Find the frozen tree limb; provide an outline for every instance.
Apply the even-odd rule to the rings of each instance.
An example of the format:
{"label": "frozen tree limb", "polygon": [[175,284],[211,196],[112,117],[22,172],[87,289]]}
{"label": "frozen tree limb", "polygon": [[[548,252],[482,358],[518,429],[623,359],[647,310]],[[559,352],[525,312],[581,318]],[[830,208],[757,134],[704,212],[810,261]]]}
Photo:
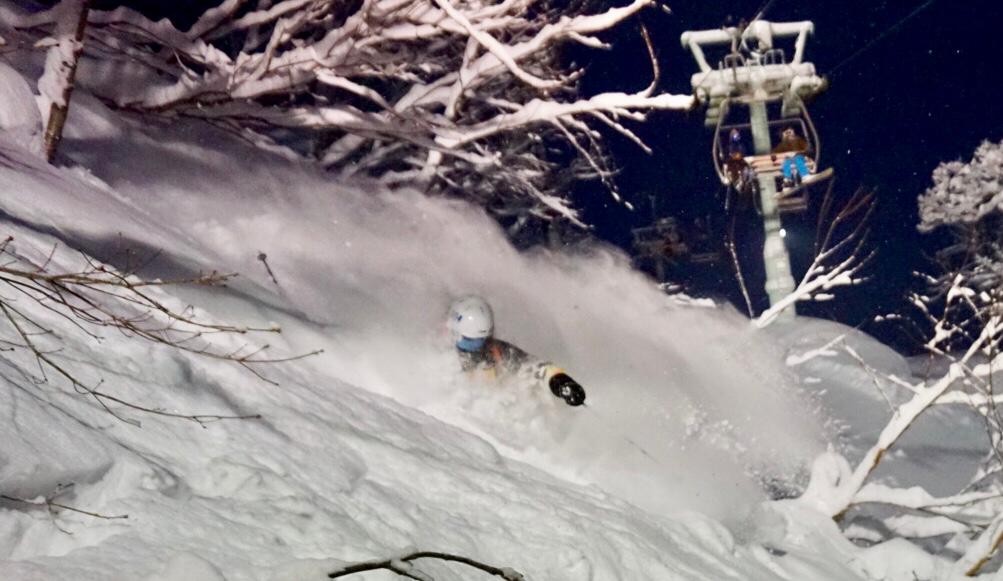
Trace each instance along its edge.
{"label": "frozen tree limb", "polygon": [[977,576],[982,568],[992,557],[1003,543],[1003,512],[1000,512],[993,520],[987,528],[966,551],[956,564],[956,570],[969,577]]}
{"label": "frozen tree limb", "polygon": [[877,441],[866,453],[849,478],[840,485],[828,508],[831,515],[838,519],[845,513],[868,478],[881,461],[884,455],[915,421],[924,412],[966,375],[965,367],[991,337],[995,335],[1000,321],[998,320],[988,327],[959,360],[951,365],[948,372],[931,384],[916,386],[912,398],[907,402],[897,407],[888,423],[880,434]]}

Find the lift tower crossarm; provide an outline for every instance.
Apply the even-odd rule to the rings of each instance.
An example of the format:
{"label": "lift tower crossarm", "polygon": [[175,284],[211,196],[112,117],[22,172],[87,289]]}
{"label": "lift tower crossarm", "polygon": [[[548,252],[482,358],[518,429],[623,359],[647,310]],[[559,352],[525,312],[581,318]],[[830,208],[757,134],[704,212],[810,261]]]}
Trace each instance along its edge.
{"label": "lift tower crossarm", "polygon": [[[782,38],[794,36],[798,37],[795,42],[795,54],[790,64],[799,64],[803,61],[804,53],[808,35],[814,32],[814,24],[810,21],[776,23],[764,21],[755,21],[747,27],[741,33],[743,41],[756,40],[763,46],[773,48],[773,38],[778,37]],[[702,72],[709,72],[713,69],[707,61],[702,49],[705,46],[731,44],[741,31],[735,27],[728,27],[719,29],[684,32],[681,37],[682,46],[691,50]]]}

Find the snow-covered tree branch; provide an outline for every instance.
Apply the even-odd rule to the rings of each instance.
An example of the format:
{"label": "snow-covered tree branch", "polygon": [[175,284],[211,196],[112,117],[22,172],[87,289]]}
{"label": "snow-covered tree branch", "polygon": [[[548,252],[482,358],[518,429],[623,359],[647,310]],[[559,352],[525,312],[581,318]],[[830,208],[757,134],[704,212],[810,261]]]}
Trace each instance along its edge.
{"label": "snow-covered tree branch", "polygon": [[[892,416],[874,443],[855,467],[834,461],[824,461],[828,468],[815,470],[830,486],[817,485],[812,489],[811,500],[839,520],[852,506],[869,503],[883,504],[942,521],[929,530],[962,535],[960,555],[955,567],[959,574],[976,576],[1003,542],[1003,489],[997,476],[1003,472],[1003,417],[998,408],[1003,399],[994,388],[994,378],[1003,364],[1000,343],[1003,338],[1003,308],[1000,265],[1001,241],[998,235],[1003,186],[1003,144],[982,144],[970,163],[953,162],[941,165],[933,174],[934,186],[919,198],[922,232],[943,226],[954,229],[956,240],[938,254],[940,272],[922,277],[926,288],[909,296],[920,317],[919,326],[926,325],[925,350],[947,363],[946,373],[916,383],[888,376],[909,399],[894,408]],[[968,488],[948,497],[936,498],[919,489],[900,489],[868,481],[885,456],[922,414],[936,405],[966,405],[983,417],[989,444],[985,464]]]}
{"label": "snow-covered tree branch", "polygon": [[[602,157],[600,126],[640,142],[623,121],[643,122],[648,111],[690,108],[691,96],[658,94],[646,80],[637,92],[612,92],[582,97],[577,86],[582,71],[566,64],[559,51],[566,46],[606,47],[598,36],[653,4],[653,0],[638,0],[596,12],[592,0],[561,2],[554,0],[365,0],[348,4],[317,0],[228,0],[206,12],[185,32],[166,20],[153,21],[133,9],[91,10],[87,18],[87,49],[102,73],[89,80],[90,88],[119,107],[150,114],[174,114],[201,118],[241,132],[260,145],[285,148],[312,158],[341,175],[375,177],[390,186],[406,185],[466,197],[497,211],[517,209],[541,217],[561,216],[577,220],[555,175],[570,167],[576,179],[590,174],[608,181],[611,173]],[[51,10],[32,15],[6,10],[2,18],[21,30],[41,33],[61,25],[66,0]]]}
{"label": "snow-covered tree branch", "polygon": [[835,288],[860,284],[864,279],[861,272],[873,258],[874,253],[866,249],[869,233],[869,220],[875,208],[874,194],[859,190],[830,218],[833,201],[830,186],[819,219],[821,235],[814,259],[795,290],[763,312],[755,321],[756,327],[763,328],[774,322],[780,314],[800,301],[825,301],[834,298],[832,292]]}

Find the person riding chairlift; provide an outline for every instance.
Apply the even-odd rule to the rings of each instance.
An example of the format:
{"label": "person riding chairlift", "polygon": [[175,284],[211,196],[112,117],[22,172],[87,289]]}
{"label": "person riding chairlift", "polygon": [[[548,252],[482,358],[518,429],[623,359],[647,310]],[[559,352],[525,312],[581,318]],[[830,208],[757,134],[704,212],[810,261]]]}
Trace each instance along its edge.
{"label": "person riding chairlift", "polygon": [[548,387],[553,395],[563,400],[568,406],[579,406],[585,403],[586,394],[584,389],[562,369],[549,362],[538,359],[514,345],[493,337],[493,313],[489,304],[481,296],[469,295],[455,300],[449,310],[447,325],[460,358],[462,369],[469,374],[491,379],[506,377],[519,377],[536,385]]}
{"label": "person riding chairlift", "polygon": [[729,133],[728,148],[728,153],[730,157],[737,153],[739,156],[744,157],[745,151],[743,140],[741,132],[738,128],[732,128]]}
{"label": "person riding chairlift", "polygon": [[788,188],[799,184],[805,178],[811,175],[805,156],[809,149],[809,144],[803,137],[799,136],[793,128],[789,127],[783,130],[780,141],[773,149],[771,153],[771,159],[776,162],[777,154],[793,152],[795,154],[784,159],[782,166],[782,171],[784,178],[784,187]]}
{"label": "person riding chairlift", "polygon": [[725,171],[731,186],[740,194],[744,196],[757,193],[757,187],[755,171],[744,157],[744,146],[741,133],[738,128],[732,128],[729,133],[728,148],[728,158],[724,161]]}
{"label": "person riding chairlift", "polygon": [[725,168],[726,174],[732,187],[740,193],[747,194],[755,188],[755,171],[739,152],[736,151],[731,153],[725,164]]}

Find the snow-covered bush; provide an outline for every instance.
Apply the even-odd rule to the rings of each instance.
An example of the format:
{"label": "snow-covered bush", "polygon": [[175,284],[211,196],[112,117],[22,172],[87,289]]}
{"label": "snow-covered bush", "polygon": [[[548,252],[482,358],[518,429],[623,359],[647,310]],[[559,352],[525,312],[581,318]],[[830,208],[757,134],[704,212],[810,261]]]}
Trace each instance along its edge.
{"label": "snow-covered bush", "polygon": [[[166,19],[154,21],[128,7],[88,12],[85,43],[92,67],[80,81],[118,106],[149,114],[171,114],[197,117],[234,130],[262,146],[311,157],[345,177],[368,176],[391,186],[405,185],[465,197],[501,213],[576,219],[565,198],[559,169],[568,168],[576,178],[588,173],[608,180],[610,173],[602,159],[598,126],[610,127],[643,145],[621,120],[643,121],[646,110],[689,108],[691,97],[655,93],[655,82],[635,93],[613,92],[584,97],[577,88],[581,72],[563,62],[558,49],[575,44],[596,48],[608,46],[596,36],[655,3],[651,0],[632,0],[628,5],[597,11],[591,1],[519,0],[365,0],[343,4],[322,0],[227,0],[203,13],[189,29],[181,30]],[[65,0],[52,10],[30,15],[0,6],[0,20],[28,33],[47,35],[60,24],[60,5],[77,0]]]}
{"label": "snow-covered bush", "polygon": [[993,213],[1003,210],[1003,142],[997,143],[985,141],[976,150],[970,162],[955,161],[943,163],[934,170],[933,177],[934,185],[919,197],[920,222],[919,230],[927,232],[943,225],[973,225]]}
{"label": "snow-covered bush", "polygon": [[951,287],[956,276],[963,276],[965,287],[977,291],[972,296],[973,308],[981,309],[999,301],[999,293],[1003,284],[1003,188],[1003,143],[993,143],[986,141],[976,149],[973,159],[967,163],[955,161],[942,164],[934,171],[934,185],[921,196],[919,202],[921,222],[918,229],[925,232],[944,227],[952,237],[952,241],[936,254],[942,270],[931,279],[932,286],[940,290],[936,298],[943,298],[943,291]]}

